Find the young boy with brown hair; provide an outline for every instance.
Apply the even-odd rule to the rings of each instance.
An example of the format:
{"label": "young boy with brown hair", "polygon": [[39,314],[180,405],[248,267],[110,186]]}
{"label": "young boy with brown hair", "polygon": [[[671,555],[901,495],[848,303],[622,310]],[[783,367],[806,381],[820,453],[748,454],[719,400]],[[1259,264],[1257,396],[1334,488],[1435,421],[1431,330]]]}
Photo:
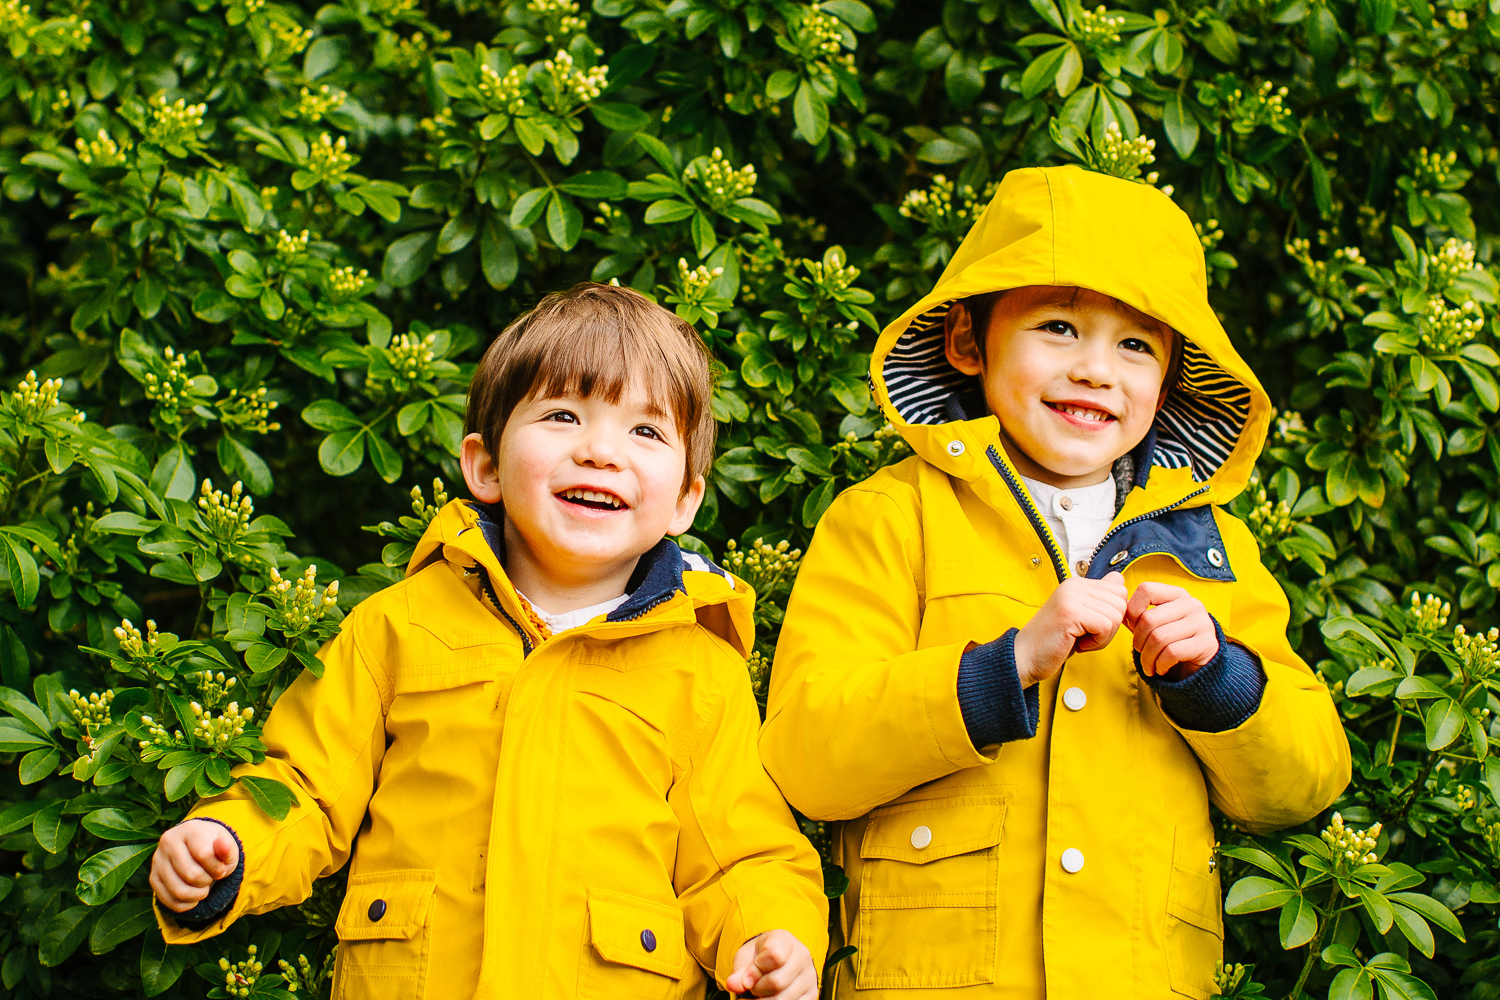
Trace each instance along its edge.
{"label": "young boy with brown hair", "polygon": [[337,926],[339,948],[333,997],[697,998],[705,993],[705,971],[734,994],[812,1000],[827,940],[820,862],[760,764],[754,743],[759,719],[743,659],[751,647],[753,594],[742,581],[669,540],[689,528],[702,498],[714,437],[708,355],[692,327],[629,289],[586,283],[546,299],[503,331],[486,352],[472,381],[461,466],[475,502],[452,501],[434,517],[410,562],[405,580],[358,605],[322,652],[323,678],[304,673],[278,700],[265,727],[266,760],[236,773],[274,778],[295,789],[300,803],[278,823],[237,790],[204,801],[162,838],[150,873],[161,927],[170,944],[217,935],[239,916],[302,902],[315,880],[353,862]]}
{"label": "young boy with brown hair", "polygon": [[885,414],[917,454],[840,495],[820,523],[791,595],[776,657],[761,750],[768,769],[792,804],[813,819],[838,820],[833,844],[851,882],[842,899],[843,937],[859,950],[834,991],[839,998],[1002,998],[1006,1000],[1209,997],[1224,932],[1210,802],[1243,828],[1260,832],[1303,822],[1331,804],[1350,778],[1349,748],[1329,693],[1287,643],[1288,604],[1245,525],[1222,508],[1245,487],[1264,440],[1271,403],[1209,306],[1202,246],[1187,216],[1156,188],[1071,167],[1012,171],[929,295],[883,331],[871,360],[872,385]]}

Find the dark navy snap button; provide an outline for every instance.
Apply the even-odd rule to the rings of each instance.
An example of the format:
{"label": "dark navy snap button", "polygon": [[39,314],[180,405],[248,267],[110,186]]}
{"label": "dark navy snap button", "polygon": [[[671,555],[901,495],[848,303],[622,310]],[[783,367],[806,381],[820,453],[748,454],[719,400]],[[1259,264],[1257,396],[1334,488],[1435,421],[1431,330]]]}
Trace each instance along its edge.
{"label": "dark navy snap button", "polygon": [[647,929],[641,932],[640,939],[642,945],[645,951],[653,953],[657,946],[657,941],[654,934],[651,930]]}
{"label": "dark navy snap button", "polygon": [[382,899],[376,899],[370,905],[368,911],[368,916],[371,921],[376,922],[380,921],[386,913],[387,909],[386,901]]}

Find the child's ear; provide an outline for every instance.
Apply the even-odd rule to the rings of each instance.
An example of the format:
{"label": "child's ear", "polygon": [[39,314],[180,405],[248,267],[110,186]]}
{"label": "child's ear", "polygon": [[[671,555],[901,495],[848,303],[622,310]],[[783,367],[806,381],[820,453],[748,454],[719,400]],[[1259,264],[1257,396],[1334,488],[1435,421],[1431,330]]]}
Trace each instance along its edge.
{"label": "child's ear", "polygon": [[706,485],[704,477],[699,474],[682,493],[677,503],[674,515],[666,531],[667,536],[678,536],[691,528],[705,495]]}
{"label": "child's ear", "polygon": [[480,433],[470,433],[462,440],[460,462],[466,484],[471,494],[475,499],[487,504],[499,504],[502,499],[496,463],[486,447]]}
{"label": "child's ear", "polygon": [[945,355],[950,364],[965,375],[980,375],[983,371],[983,361],[978,338],[983,332],[974,330],[971,313],[963,303],[957,301],[949,309],[945,318]]}

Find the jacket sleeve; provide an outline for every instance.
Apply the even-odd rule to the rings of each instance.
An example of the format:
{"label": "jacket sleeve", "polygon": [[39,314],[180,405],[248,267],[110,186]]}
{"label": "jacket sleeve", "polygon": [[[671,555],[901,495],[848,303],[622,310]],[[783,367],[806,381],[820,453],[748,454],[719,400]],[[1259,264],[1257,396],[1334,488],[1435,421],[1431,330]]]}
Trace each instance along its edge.
{"label": "jacket sleeve", "polygon": [[199,802],[189,815],[214,819],[233,829],[243,846],[244,872],[237,897],[227,909],[206,927],[191,929],[178,925],[170,912],[157,905],[158,922],[168,944],[186,944],[219,934],[243,913],[255,914],[304,901],[310,895],[312,880],[335,873],[346,862],[367,808],[384,749],[384,714],[381,693],[361,654],[355,614],[345,621],[343,631],[319,652],[325,675],[318,680],[305,670],[277,701],[262,732],[268,755],[261,764],[237,766],[235,776],[276,779],[291,788],[298,800],[285,819],[277,822],[260,809],[238,783],[225,793]]}
{"label": "jacket sleeve", "polygon": [[821,520],[791,594],[771,676],[768,715],[760,740],[762,759],[788,801],[807,816],[823,820],[852,819],[920,784],[994,759],[976,749],[968,734],[958,696],[959,660],[970,645],[996,640],[1012,622],[976,622],[972,640],[919,649],[923,601],[921,536],[914,515],[900,500],[881,490],[856,487],[839,496]]}
{"label": "jacket sleeve", "polygon": [[681,826],[674,885],[685,917],[689,949],[700,964],[713,972],[721,986],[732,973],[735,954],[744,943],[764,931],[786,929],[808,947],[820,976],[828,945],[828,910],[819,858],[759,761],[755,741],[760,718],[743,661],[725,649],[720,656],[725,662],[716,698],[702,717],[696,749],[689,753],[687,771],[678,777],[668,797]]}
{"label": "jacket sleeve", "polygon": [[1215,511],[1236,576],[1229,620],[1222,623],[1223,633],[1258,658],[1266,680],[1258,709],[1237,727],[1221,732],[1201,732],[1174,724],[1204,765],[1212,802],[1241,827],[1258,834],[1302,823],[1328,807],[1342,792],[1351,778],[1351,755],[1342,724],[1329,692],[1286,641],[1290,605],[1275,577],[1262,565],[1253,535],[1237,518]]}

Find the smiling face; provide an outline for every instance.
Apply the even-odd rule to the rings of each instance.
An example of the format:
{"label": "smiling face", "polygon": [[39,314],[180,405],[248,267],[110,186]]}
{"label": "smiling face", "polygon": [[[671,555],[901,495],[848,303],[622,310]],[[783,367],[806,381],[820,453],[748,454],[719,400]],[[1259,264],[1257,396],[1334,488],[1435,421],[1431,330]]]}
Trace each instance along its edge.
{"label": "smiling face", "polygon": [[462,462],[468,487],[477,499],[504,507],[505,569],[515,586],[551,613],[564,613],[621,595],[639,558],[665,536],[679,534],[690,527],[704,493],[704,478],[698,475],[684,486],[687,452],[683,434],[673,418],[651,403],[642,386],[629,386],[614,403],[602,394],[583,396],[573,393],[523,399],[506,422],[493,456],[486,451],[480,434],[468,434],[463,443]]}
{"label": "smiling face", "polygon": [[947,360],[966,374],[981,376],[989,410],[997,416],[1008,455],[1022,475],[1063,488],[1098,484],[1108,479],[1115,461],[1135,448],[1146,435],[1164,397],[1163,380],[1175,334],[1150,317],[1092,290],[1030,285],[1009,291],[995,303],[981,344],[967,309],[959,305],[950,310],[946,333]]}

